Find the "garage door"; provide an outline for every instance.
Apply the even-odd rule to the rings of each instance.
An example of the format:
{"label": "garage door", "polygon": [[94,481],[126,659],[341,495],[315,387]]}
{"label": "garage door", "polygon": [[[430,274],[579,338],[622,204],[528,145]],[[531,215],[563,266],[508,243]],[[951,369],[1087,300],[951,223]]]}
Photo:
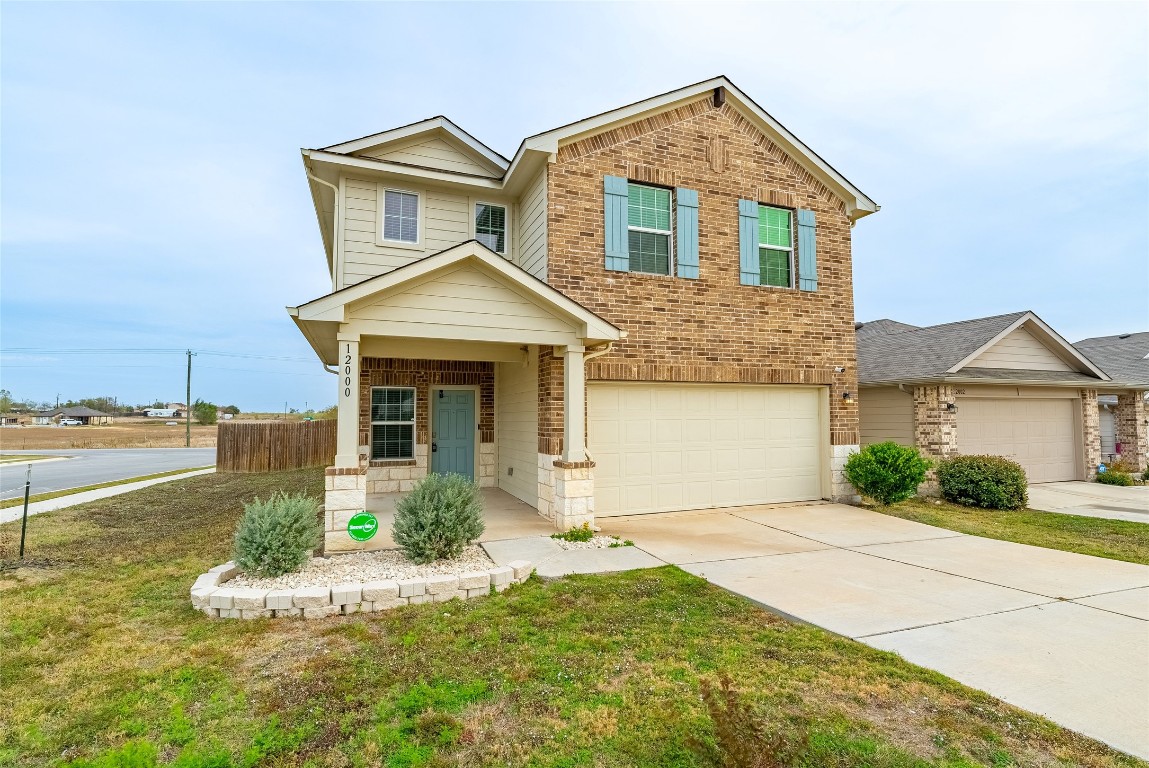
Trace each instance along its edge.
{"label": "garage door", "polygon": [[1077,479],[1073,410],[1073,399],[992,399],[958,398],[957,431],[959,453],[998,455],[1013,459],[1024,467],[1030,482],[1047,482]]}
{"label": "garage door", "polygon": [[604,516],[819,499],[821,495],[821,459],[820,396],[818,388],[722,385],[635,385],[593,384],[588,387],[588,447],[595,462],[595,513]]}

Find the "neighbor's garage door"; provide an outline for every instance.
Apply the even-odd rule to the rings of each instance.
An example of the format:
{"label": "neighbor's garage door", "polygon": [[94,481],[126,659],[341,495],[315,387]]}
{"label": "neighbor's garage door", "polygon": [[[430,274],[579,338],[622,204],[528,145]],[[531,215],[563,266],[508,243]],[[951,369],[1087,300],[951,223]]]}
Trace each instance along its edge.
{"label": "neighbor's garage door", "polygon": [[820,389],[812,387],[650,384],[591,384],[588,388],[588,447],[595,463],[595,514],[605,516],[820,499],[821,495],[820,459],[823,436],[819,416]]}
{"label": "neighbor's garage door", "polygon": [[1029,481],[1037,483],[1076,479],[1076,456],[1074,432],[1073,399],[998,399],[958,398],[957,433],[959,452],[963,454],[983,454],[1004,456],[1015,460],[1025,468]]}

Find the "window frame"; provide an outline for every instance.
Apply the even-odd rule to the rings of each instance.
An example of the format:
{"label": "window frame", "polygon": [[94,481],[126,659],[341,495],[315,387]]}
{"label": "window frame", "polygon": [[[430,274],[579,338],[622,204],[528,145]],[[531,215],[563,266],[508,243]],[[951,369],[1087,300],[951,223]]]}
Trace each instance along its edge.
{"label": "window frame", "polygon": [[[795,210],[787,207],[758,202],[759,212],[758,242],[757,247],[759,263],[759,287],[783,289],[794,289],[797,283],[795,255],[796,221]],[[789,224],[790,243],[787,247],[761,243],[761,218],[763,209],[770,209],[787,212]],[[788,272],[789,280],[787,285],[774,285],[765,282],[765,274],[762,270],[761,252],[763,249],[788,252]]]}
{"label": "window frame", "polygon": [[[376,245],[386,247],[424,250],[425,230],[426,226],[425,203],[426,194],[417,190],[380,183],[377,184]],[[417,201],[416,208],[416,241],[393,240],[385,237],[386,192],[392,192],[416,196]]]}
{"label": "window frame", "polygon": [[[418,389],[413,386],[382,385],[370,387],[369,412],[369,425],[368,446],[369,460],[375,462],[403,462],[415,460],[416,446],[416,425],[418,414]],[[374,452],[374,427],[379,426],[407,426],[411,426],[411,455],[404,457],[375,457]],[[408,420],[374,420],[373,415],[374,398],[373,393],[377,390],[404,390],[412,393],[412,418]]]}
{"label": "window frame", "polygon": [[[629,256],[629,232],[634,231],[667,236],[668,253],[667,272],[663,273],[634,269],[632,260],[627,273],[665,277],[676,277],[675,242],[676,210],[676,197],[674,188],[655,184],[634,182],[627,178],[628,201],[627,212],[627,230],[628,252]],[[661,230],[653,228],[629,225],[629,189],[633,186],[668,192],[668,212],[669,230]]]}
{"label": "window frame", "polygon": [[477,223],[477,207],[481,205],[503,208],[504,212],[504,252],[494,251],[501,256],[510,259],[512,248],[511,236],[512,232],[512,206],[508,203],[488,201],[471,197],[470,204],[471,215],[470,220],[470,233],[472,239],[478,240]]}

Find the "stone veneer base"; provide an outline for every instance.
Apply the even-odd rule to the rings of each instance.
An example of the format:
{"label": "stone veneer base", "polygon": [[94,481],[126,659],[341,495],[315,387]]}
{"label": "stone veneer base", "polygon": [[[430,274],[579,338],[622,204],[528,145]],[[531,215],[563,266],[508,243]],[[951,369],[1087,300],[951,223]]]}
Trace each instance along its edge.
{"label": "stone veneer base", "polygon": [[468,599],[489,595],[492,589],[502,591],[512,584],[524,582],[535,569],[527,560],[517,560],[506,565],[478,571],[404,579],[342,584],[332,587],[301,587],[273,590],[225,586],[240,571],[232,561],[216,567],[197,578],[190,591],[192,607],[213,618],[239,618],[246,619],[291,617],[312,618],[387,610],[411,604],[446,601],[455,598]]}

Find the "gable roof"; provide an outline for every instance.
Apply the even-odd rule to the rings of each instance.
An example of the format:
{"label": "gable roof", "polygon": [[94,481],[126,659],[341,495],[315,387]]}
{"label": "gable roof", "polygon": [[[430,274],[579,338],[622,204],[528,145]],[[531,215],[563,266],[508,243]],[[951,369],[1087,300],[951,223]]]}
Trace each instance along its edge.
{"label": "gable roof", "polygon": [[441,135],[447,136],[486,165],[495,167],[498,172],[492,175],[503,176],[511,161],[489,147],[445,117],[441,115],[400,127],[322,148],[321,151],[346,155],[353,155],[385,145],[409,140],[417,137]]}
{"label": "gable roof", "polygon": [[1149,331],[1127,334],[1090,338],[1077,342],[1074,346],[1096,363],[1117,382],[1130,385],[1149,388]]}
{"label": "gable roof", "polygon": [[[856,329],[859,384],[868,384],[934,381],[989,380],[1042,383],[1093,383],[1109,380],[1109,376],[1062,338],[1030,310],[925,327],[915,327],[889,320],[876,321],[878,328],[865,333],[867,323],[863,323]],[[1076,370],[1071,372],[965,367],[1012,331],[1023,326]]]}
{"label": "gable roof", "polygon": [[109,417],[109,414],[84,406],[74,406],[70,407],[62,407],[34,414],[39,417],[50,417],[58,415],[66,417]]}

